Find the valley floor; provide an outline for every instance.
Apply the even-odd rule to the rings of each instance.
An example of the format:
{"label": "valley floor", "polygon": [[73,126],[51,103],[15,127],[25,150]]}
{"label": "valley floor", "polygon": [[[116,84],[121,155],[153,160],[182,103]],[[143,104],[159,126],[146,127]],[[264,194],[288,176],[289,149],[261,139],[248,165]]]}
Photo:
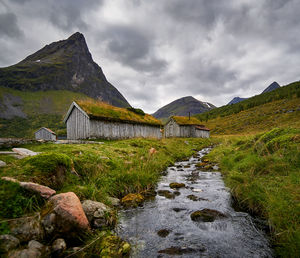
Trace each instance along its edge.
{"label": "valley floor", "polygon": [[[23,146],[43,154],[18,160],[13,157],[0,155],[0,159],[6,162],[7,166],[0,169],[0,176],[9,176],[22,181],[31,181],[53,187],[58,193],[73,192],[82,200],[88,199],[102,202],[112,207],[109,197],[121,198],[130,193],[140,193],[145,195],[153,190],[160,177],[161,173],[168,166],[174,162],[190,156],[197,150],[213,144],[217,145],[208,156],[209,161],[219,164],[227,185],[240,206],[249,211],[264,218],[268,221],[274,245],[279,256],[286,257],[297,257],[300,252],[300,176],[300,129],[274,129],[268,132],[245,137],[231,136],[220,136],[209,139],[172,139],[156,140],[136,139],[117,141],[106,141],[102,144],[63,145],[49,143]],[[0,180],[0,234],[9,233],[9,226],[6,220],[20,217],[41,209],[46,202],[23,191],[18,185]],[[84,243],[94,243],[88,248],[93,248],[93,252],[97,252],[106,245],[92,240],[101,238],[102,233],[97,231],[86,239]],[[64,166],[68,172],[59,184],[53,183],[53,176],[59,166]],[[70,173],[74,169],[78,175]]]}

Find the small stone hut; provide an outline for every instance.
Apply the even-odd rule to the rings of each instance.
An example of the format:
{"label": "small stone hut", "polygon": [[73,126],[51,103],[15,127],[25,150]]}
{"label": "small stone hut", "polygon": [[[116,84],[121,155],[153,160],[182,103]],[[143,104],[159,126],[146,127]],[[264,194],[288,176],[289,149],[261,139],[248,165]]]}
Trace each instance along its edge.
{"label": "small stone hut", "polygon": [[199,120],[193,117],[173,116],[172,116],[165,125],[165,136],[166,138],[173,137],[190,137],[205,138],[209,138],[210,134],[210,130],[203,125],[201,125]]}
{"label": "small stone hut", "polygon": [[73,102],[64,118],[67,128],[67,139],[94,139],[98,138],[103,139],[122,139],[139,137],[148,138],[160,138],[162,137],[160,129],[161,125],[161,122],[152,116],[144,113],[142,111],[131,108],[123,108],[115,107],[105,103],[97,101],[87,101]]}
{"label": "small stone hut", "polygon": [[43,127],[41,128],[35,132],[35,139],[37,140],[41,140],[56,141],[57,137],[55,133],[51,130],[47,128]]}

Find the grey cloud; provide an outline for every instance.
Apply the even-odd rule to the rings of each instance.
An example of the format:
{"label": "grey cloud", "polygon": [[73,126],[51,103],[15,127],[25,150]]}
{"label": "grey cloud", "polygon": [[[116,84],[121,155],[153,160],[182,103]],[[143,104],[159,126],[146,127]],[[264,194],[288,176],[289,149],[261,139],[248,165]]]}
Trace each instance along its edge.
{"label": "grey cloud", "polygon": [[91,0],[87,1],[75,0],[65,0],[63,1],[48,1],[50,9],[50,19],[53,24],[62,29],[66,31],[70,31],[70,29],[79,28],[77,29],[83,30],[87,29],[88,25],[83,19],[83,13],[92,10],[97,7],[102,5],[102,0]]}
{"label": "grey cloud", "polygon": [[0,15],[0,38],[2,38],[4,36],[11,38],[19,38],[23,36],[23,34],[17,23],[17,18],[15,14],[11,13],[3,13],[1,14]]}
{"label": "grey cloud", "polygon": [[111,26],[99,37],[104,37],[106,42],[108,51],[110,52],[113,58],[121,62],[122,64],[130,66],[136,70],[141,71],[153,73],[159,73],[163,71],[167,66],[167,62],[157,57],[153,49],[152,42],[151,38],[142,33],[138,30],[134,28],[123,26]]}

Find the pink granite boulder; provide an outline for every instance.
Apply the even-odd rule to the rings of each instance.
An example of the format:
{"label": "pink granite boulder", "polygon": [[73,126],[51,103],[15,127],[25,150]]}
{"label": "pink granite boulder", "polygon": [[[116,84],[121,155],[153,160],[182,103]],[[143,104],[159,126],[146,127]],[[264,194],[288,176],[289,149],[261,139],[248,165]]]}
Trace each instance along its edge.
{"label": "pink granite boulder", "polygon": [[68,193],[63,193],[52,196],[49,200],[48,206],[49,212],[43,217],[42,223],[47,234],[49,235],[56,234],[54,235],[65,234],[71,238],[76,236],[77,234],[85,232],[90,230],[89,222],[85,214],[80,201],[76,194],[72,192],[66,192]]}

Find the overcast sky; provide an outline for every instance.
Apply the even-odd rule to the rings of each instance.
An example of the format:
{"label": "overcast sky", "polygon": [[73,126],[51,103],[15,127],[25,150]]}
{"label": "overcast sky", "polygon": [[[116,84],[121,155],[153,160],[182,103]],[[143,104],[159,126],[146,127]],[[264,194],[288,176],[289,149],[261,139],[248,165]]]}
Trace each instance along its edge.
{"label": "overcast sky", "polygon": [[226,104],[235,96],[246,97],[261,93],[269,84],[276,80],[281,86],[299,79],[300,57],[300,0],[146,0],[0,0],[0,67],[12,65],[51,42],[67,38],[76,31],[83,33],[93,58],[102,68],[107,78],[124,96],[135,107],[139,107],[150,113],[178,98],[191,95],[200,100],[220,106]]}

